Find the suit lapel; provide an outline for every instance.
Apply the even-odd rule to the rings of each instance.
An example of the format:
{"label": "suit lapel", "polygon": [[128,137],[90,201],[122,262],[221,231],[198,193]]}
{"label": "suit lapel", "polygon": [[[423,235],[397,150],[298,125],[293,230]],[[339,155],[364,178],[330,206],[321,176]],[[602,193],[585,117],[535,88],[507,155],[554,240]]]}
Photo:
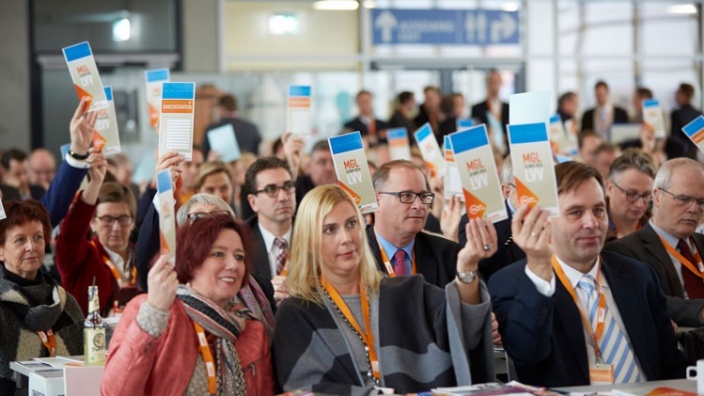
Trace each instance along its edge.
{"label": "suit lapel", "polygon": [[268,279],[272,279],[273,277],[270,266],[268,253],[266,249],[266,246],[257,221],[256,220],[251,228],[254,232],[254,237],[256,245],[255,252],[256,250],[256,272],[257,272]]}
{"label": "suit lapel", "polygon": [[[643,228],[640,233],[641,241],[647,253],[653,258],[651,262],[660,267],[665,273],[665,280],[668,294],[684,298],[684,292],[677,273],[670,257],[656,232],[648,223]],[[699,238],[694,238],[696,243]],[[696,248],[700,249],[699,244]]]}
{"label": "suit lapel", "polygon": [[557,317],[553,319],[560,322],[569,346],[573,355],[576,356],[580,366],[581,372],[588,373],[588,361],[586,349],[585,334],[580,313],[574,301],[569,293],[559,280],[556,281],[555,310]]}
{"label": "suit lapel", "polygon": [[442,259],[436,256],[439,252],[438,249],[434,249],[428,241],[425,234],[421,232],[416,235],[413,250],[415,257],[417,273],[423,275],[428,283],[437,285],[440,277],[439,273]]}
{"label": "suit lapel", "polygon": [[385,274],[388,274],[382,260],[380,247],[377,240],[373,225],[372,226],[368,226],[366,230],[368,242],[373,255],[377,263],[377,268]]}

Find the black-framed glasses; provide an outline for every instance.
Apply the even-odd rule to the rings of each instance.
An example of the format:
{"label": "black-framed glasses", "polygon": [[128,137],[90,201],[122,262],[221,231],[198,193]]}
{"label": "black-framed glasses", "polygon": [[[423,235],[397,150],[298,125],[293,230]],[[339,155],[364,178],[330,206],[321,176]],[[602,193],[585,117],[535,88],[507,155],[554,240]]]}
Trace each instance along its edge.
{"label": "black-framed glasses", "polygon": [[215,210],[217,211],[209,212],[197,212],[189,213],[187,216],[190,225],[198,219],[214,217],[215,216],[226,215],[230,216],[231,215],[229,211],[225,210]]}
{"label": "black-framed glasses", "polygon": [[673,197],[673,198],[678,206],[689,206],[692,202],[696,202],[698,209],[704,209],[704,198],[695,198],[687,195],[683,195],[679,194],[678,195],[674,194],[663,188],[658,188],[659,190],[664,192]]}
{"label": "black-framed glasses", "polygon": [[116,222],[121,226],[126,226],[132,223],[132,217],[128,215],[124,215],[117,217],[106,215],[97,217],[97,218],[101,226],[109,228]]}
{"label": "black-framed glasses", "polygon": [[292,181],[287,181],[279,186],[274,184],[270,184],[259,190],[253,192],[254,195],[264,192],[268,196],[274,198],[278,196],[280,190],[285,190],[283,191],[289,194],[295,192],[295,183]]}
{"label": "black-framed glasses", "polygon": [[382,194],[397,196],[401,203],[405,203],[409,204],[414,202],[416,199],[416,197],[420,198],[421,203],[428,205],[433,203],[434,198],[435,194],[431,192],[425,192],[417,193],[410,191],[403,191],[399,192],[378,192]]}
{"label": "black-framed glasses", "polygon": [[652,192],[647,192],[642,194],[632,190],[627,190],[618,185],[615,181],[611,180],[611,182],[617,189],[623,193],[626,197],[627,202],[632,203],[636,203],[640,198],[647,204],[652,201]]}

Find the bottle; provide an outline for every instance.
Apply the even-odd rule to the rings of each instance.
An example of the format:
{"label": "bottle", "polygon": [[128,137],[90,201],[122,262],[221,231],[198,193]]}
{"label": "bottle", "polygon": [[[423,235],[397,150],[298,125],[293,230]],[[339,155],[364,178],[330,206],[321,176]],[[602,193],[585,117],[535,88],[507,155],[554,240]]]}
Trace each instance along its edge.
{"label": "bottle", "polygon": [[88,295],[89,305],[88,314],[84,322],[84,361],[86,366],[97,366],[104,365],[106,358],[106,331],[107,325],[100,315],[100,306],[97,286],[88,286]]}

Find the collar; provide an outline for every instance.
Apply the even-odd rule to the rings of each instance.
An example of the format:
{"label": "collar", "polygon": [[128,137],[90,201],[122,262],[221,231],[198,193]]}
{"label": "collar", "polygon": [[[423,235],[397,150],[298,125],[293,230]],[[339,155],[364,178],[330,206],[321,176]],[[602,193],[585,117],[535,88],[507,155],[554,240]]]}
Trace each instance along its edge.
{"label": "collar", "polygon": [[511,215],[515,214],[516,210],[516,209],[512,204],[509,198],[505,199],[506,204],[509,210]]}
{"label": "collar", "polygon": [[573,289],[577,287],[578,282],[586,275],[591,275],[594,279],[598,278],[599,265],[602,257],[598,256],[595,264],[589,272],[585,274],[575,269],[567,264],[558,257],[556,256],[558,262],[569,280],[571,285]]}
{"label": "collar", "polygon": [[[272,251],[274,245],[274,241],[276,237],[275,235],[264,228],[260,222],[258,222],[258,226],[263,238],[266,250],[268,252]],[[291,243],[290,244],[291,238],[292,230],[291,228],[281,237],[286,240],[287,244],[290,249]]]}
{"label": "collar", "polygon": [[412,256],[415,238],[411,240],[411,242],[405,246],[401,247],[396,246],[387,240],[382,236],[374,228],[374,232],[376,236],[380,246],[384,251],[390,260],[394,255],[398,249],[403,249],[406,253],[409,260]]}
{"label": "collar", "polygon": [[[649,223],[650,225],[656,233],[666,241],[666,242],[676,249],[680,239],[675,236],[670,234],[661,228],[655,225],[651,217]],[[686,238],[685,241],[691,250],[693,247],[690,241],[690,238]]]}
{"label": "collar", "polygon": [[128,272],[125,264],[130,262],[132,254],[131,255],[131,250],[128,246],[128,252],[127,261],[123,260],[122,256],[120,254],[110,250],[106,246],[101,244],[103,248],[107,253],[109,258],[119,271],[124,274]]}

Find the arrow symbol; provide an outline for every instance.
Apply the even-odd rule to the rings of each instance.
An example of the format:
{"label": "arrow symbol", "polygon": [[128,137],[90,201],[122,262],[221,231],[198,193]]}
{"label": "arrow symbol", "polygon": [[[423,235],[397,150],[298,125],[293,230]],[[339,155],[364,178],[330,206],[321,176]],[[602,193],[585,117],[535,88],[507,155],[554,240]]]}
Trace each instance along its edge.
{"label": "arrow symbol", "polygon": [[479,12],[476,17],[476,21],[477,41],[479,43],[485,43],[487,40],[486,36],[487,34],[487,18],[484,12]]}
{"label": "arrow symbol", "polygon": [[476,30],[475,21],[475,16],[471,11],[466,13],[465,20],[466,39],[468,43],[475,43],[475,28]]}
{"label": "arrow symbol", "polygon": [[392,31],[397,25],[397,20],[390,11],[384,11],[378,15],[374,24],[376,28],[381,30],[382,36],[382,41],[387,43],[392,41]]}
{"label": "arrow symbol", "polygon": [[491,41],[495,43],[500,42],[504,39],[511,37],[515,33],[517,29],[517,24],[515,20],[507,13],[501,13],[501,20],[497,21],[492,21],[491,26]]}

